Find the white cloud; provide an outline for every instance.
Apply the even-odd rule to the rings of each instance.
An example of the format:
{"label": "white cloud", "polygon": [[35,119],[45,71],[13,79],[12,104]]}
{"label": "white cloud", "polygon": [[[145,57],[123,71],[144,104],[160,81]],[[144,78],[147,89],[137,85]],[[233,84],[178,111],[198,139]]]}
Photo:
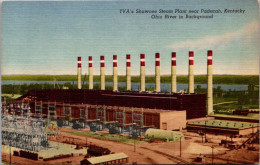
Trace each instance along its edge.
{"label": "white cloud", "polygon": [[200,39],[194,40],[188,40],[180,42],[177,42],[167,46],[165,47],[176,50],[174,51],[186,49],[190,50],[194,50],[213,49],[223,49],[229,45],[231,44],[243,42],[243,44],[249,43],[255,36],[259,36],[259,23],[260,22],[256,21],[249,24],[238,30],[218,35],[210,36],[208,35]]}

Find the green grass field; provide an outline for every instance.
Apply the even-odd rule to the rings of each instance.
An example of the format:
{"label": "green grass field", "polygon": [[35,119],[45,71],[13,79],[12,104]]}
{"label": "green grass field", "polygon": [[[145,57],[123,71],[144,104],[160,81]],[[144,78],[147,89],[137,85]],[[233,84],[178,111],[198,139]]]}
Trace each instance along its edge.
{"label": "green grass field", "polygon": [[10,94],[1,94],[2,97],[7,97],[13,99],[15,99],[21,96],[23,95],[17,94],[12,94],[14,95]]}
{"label": "green grass field", "polygon": [[[3,75],[1,80],[11,80],[30,81],[77,81],[77,76],[75,75]],[[214,75],[213,80],[214,84],[246,84],[244,85],[253,84],[258,85],[259,83],[259,75]],[[207,82],[207,76],[205,75],[195,75],[194,81],[198,84],[206,84]],[[188,75],[178,75],[177,78],[178,83],[188,83]],[[169,76],[161,76],[161,83],[170,83],[171,81],[171,77]],[[155,82],[155,77],[153,76],[146,76],[146,82],[149,83]],[[122,82],[126,82],[126,76],[119,76],[117,81]],[[139,82],[140,78],[139,76],[132,76],[132,82]],[[107,75],[106,77],[106,81],[109,82],[113,82],[112,75]],[[82,75],[82,81],[88,82],[88,76]],[[96,75],[94,77],[94,81],[100,81],[100,76]]]}

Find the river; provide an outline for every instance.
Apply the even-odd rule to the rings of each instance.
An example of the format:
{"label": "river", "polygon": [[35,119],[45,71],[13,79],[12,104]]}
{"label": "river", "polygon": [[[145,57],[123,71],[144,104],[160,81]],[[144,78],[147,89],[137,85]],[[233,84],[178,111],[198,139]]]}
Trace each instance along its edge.
{"label": "river", "polygon": [[[248,89],[248,85],[234,85],[214,84],[213,87],[216,88],[219,86],[225,91],[233,90],[240,91],[245,91]],[[54,84],[54,82],[55,81],[26,81],[8,80],[2,80],[2,85],[12,84],[17,85],[25,84],[36,83],[40,84],[47,83]],[[161,83],[161,91],[164,92],[170,92],[171,88],[171,83]],[[186,90],[188,89],[188,84],[177,84],[177,91]],[[137,91],[139,90],[140,84],[138,83],[133,83],[131,84],[132,90]],[[56,81],[55,83],[58,84],[63,84],[68,83],[75,84],[78,82],[74,81]],[[149,88],[155,88],[155,84],[153,83],[146,83],[146,87]],[[197,88],[198,85],[201,85],[202,88],[207,88],[207,84],[194,84],[195,88]],[[124,82],[119,82],[118,85],[120,87],[126,87],[126,83]],[[106,82],[106,85],[110,86],[114,86],[112,82]],[[100,82],[94,82],[94,84],[100,84]]]}

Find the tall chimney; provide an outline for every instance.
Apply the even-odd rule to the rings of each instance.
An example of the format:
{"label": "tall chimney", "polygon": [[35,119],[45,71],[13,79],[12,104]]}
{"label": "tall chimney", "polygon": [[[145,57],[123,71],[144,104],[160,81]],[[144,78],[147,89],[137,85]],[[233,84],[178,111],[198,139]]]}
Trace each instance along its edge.
{"label": "tall chimney", "polygon": [[141,54],[140,57],[140,91],[143,92],[145,91],[145,54]]}
{"label": "tall chimney", "polygon": [[157,53],[155,55],[156,62],[155,60],[155,73],[156,85],[155,83],[156,88],[156,92],[160,92],[160,55],[161,54]]}
{"label": "tall chimney", "polygon": [[113,91],[118,91],[118,76],[117,61],[117,55],[113,55]]}
{"label": "tall chimney", "polygon": [[104,56],[100,56],[100,79],[101,83],[100,81],[101,85],[100,83],[101,87],[101,90],[105,90],[105,65],[104,60],[105,60]]}
{"label": "tall chimney", "polygon": [[131,89],[131,57],[128,53],[126,56],[126,86],[128,91],[132,90]]}
{"label": "tall chimney", "polygon": [[177,84],[176,69],[176,52],[172,52],[172,56],[171,71],[171,76],[172,80],[171,80],[172,82],[171,87],[171,91],[172,93],[176,93],[177,91]]}
{"label": "tall chimney", "polygon": [[93,89],[93,69],[92,56],[89,56],[89,88],[90,90]]}
{"label": "tall chimney", "polygon": [[82,88],[81,79],[81,57],[78,57],[78,65],[77,69],[78,83],[78,89],[81,89]]}
{"label": "tall chimney", "polygon": [[189,54],[189,93],[194,93],[194,58],[193,60],[194,56],[194,55],[193,51],[190,51]]}
{"label": "tall chimney", "polygon": [[212,50],[208,50],[207,55],[207,72],[208,80],[207,97],[207,112],[208,110],[207,114],[209,115],[212,115],[213,113],[213,67],[212,54],[213,56]]}

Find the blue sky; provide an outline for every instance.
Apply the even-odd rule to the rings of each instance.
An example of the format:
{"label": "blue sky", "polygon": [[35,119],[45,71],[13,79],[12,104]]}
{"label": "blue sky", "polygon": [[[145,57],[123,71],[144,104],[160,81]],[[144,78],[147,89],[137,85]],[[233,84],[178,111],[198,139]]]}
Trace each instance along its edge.
{"label": "blue sky", "polygon": [[[146,53],[146,73],[150,75],[154,74],[155,53],[160,51],[161,55],[162,75],[170,74],[170,69],[171,51],[177,51],[177,74],[188,74],[188,51],[194,51],[195,69],[195,74],[206,74],[206,62],[207,50],[213,50],[213,54],[214,74],[259,74],[259,21],[258,4],[257,0],[199,0],[195,1],[191,0],[187,0],[157,1],[153,0],[151,1],[108,1],[104,2],[100,1],[56,2],[3,2],[2,7],[2,74],[76,74],[77,60],[78,55],[82,57],[83,74],[87,73],[87,60],[88,56],[93,56],[94,74],[98,75],[100,65],[99,58],[100,54],[105,56],[106,69],[106,74],[112,74],[112,62],[113,54],[118,55],[118,60],[119,74],[125,75],[125,54],[131,54],[132,70],[132,75],[138,75],[140,67],[140,53]],[[151,14],[120,14],[119,9],[148,9],[152,10],[167,9],[222,9],[241,9],[245,10],[245,14],[214,14],[214,19],[185,19],[181,20],[163,19],[151,19]]]}

